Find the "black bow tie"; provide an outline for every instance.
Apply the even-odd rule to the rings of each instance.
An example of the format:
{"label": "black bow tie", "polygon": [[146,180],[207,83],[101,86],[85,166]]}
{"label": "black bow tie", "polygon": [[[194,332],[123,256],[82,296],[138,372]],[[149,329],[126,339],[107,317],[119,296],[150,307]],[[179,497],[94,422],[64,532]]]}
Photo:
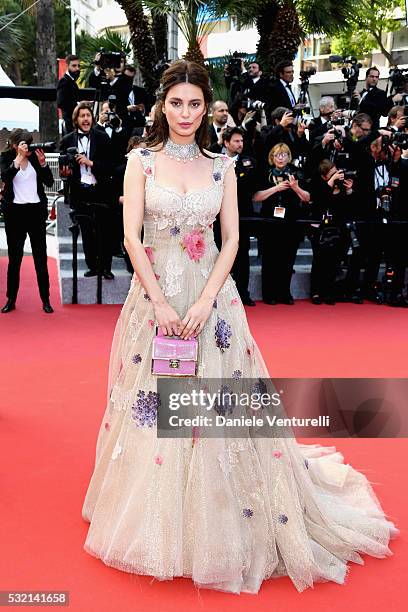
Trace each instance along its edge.
{"label": "black bow tie", "polygon": [[222,128],[220,127],[216,127],[216,129],[217,133],[221,131]]}
{"label": "black bow tie", "polygon": [[82,140],[85,136],[88,140],[89,138],[89,134],[83,133],[78,133],[78,138]]}

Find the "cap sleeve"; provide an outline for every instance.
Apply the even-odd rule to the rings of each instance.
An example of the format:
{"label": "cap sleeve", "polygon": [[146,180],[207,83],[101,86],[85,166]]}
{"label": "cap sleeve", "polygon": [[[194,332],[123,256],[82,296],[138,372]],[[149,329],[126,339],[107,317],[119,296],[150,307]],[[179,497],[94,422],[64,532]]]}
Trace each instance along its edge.
{"label": "cap sleeve", "polygon": [[129,160],[132,157],[138,157],[141,163],[143,168],[143,172],[146,177],[152,177],[154,170],[154,154],[151,150],[144,148],[135,148],[130,151],[126,156]]}
{"label": "cap sleeve", "polygon": [[221,180],[222,184],[224,181],[225,174],[230,167],[231,166],[235,167],[235,161],[231,158],[226,155],[218,154],[215,159],[214,166],[214,180]]}

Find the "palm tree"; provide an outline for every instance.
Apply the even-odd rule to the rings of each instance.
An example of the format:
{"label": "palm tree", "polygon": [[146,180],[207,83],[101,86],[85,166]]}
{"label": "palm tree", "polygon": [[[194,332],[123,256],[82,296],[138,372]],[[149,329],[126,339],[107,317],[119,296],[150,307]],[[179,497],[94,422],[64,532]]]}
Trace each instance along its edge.
{"label": "palm tree", "polygon": [[0,65],[8,65],[11,57],[14,55],[22,41],[22,31],[17,21],[12,21],[16,16],[15,12],[10,14],[0,15]]}
{"label": "palm tree", "polygon": [[216,20],[229,12],[234,10],[243,1],[229,0],[145,0],[146,6],[151,10],[152,14],[166,15],[173,14],[177,25],[185,38],[188,46],[184,58],[193,61],[204,64],[204,57],[200,47],[200,43],[204,37],[211,33],[216,24]]}

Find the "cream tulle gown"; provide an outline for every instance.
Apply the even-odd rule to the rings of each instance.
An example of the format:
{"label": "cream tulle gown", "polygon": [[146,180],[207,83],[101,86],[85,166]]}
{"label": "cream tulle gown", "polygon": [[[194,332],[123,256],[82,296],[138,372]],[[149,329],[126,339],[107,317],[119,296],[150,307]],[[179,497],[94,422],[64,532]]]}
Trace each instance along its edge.
{"label": "cream tulle gown", "polygon": [[[157,379],[151,375],[151,349],[154,332],[154,310],[149,298],[135,276],[116,326],[110,362],[108,403],[98,436],[95,467],[83,507],[83,517],[90,525],[84,549],[108,565],[129,572],[150,575],[162,580],[180,576],[191,577],[197,586],[238,593],[243,592],[257,593],[264,579],[288,574],[299,592],[319,581],[345,582],[348,560],[363,564],[359,552],[382,558],[392,554],[388,547],[389,540],[399,532],[386,518],[367,478],[342,461],[344,457],[333,448],[297,444],[294,439],[200,439],[193,445],[191,439],[160,439],[156,438]],[[231,162],[223,156],[215,156],[211,187],[183,195],[156,182],[154,175],[154,152],[138,149],[132,152],[140,159],[146,176],[144,234],[144,244],[165,296],[181,317],[201,293],[218,254],[211,227],[221,205],[225,172]],[[199,377],[268,377],[267,368],[249,330],[244,309],[233,281],[229,275],[217,297],[211,314],[200,336],[200,356]],[[195,230],[200,232],[201,241],[198,250],[182,248],[181,242]]]}

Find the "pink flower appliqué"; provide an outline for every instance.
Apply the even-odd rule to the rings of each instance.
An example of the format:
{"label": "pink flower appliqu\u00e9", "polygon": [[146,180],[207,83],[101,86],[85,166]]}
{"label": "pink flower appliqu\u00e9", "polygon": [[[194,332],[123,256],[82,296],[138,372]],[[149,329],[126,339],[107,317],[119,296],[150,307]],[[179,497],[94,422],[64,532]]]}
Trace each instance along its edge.
{"label": "pink flower appliqu\u00e9", "polygon": [[152,169],[150,167],[146,167],[145,172],[146,175],[148,176],[152,175]]}
{"label": "pink flower appliqu\u00e9", "polygon": [[150,327],[153,327],[154,325],[154,320],[150,319],[148,321]]}
{"label": "pink flower appliqu\u00e9", "polygon": [[154,250],[152,247],[148,246],[146,248],[145,246],[145,251],[151,264],[154,264]]}
{"label": "pink flower appliqu\u00e9", "polygon": [[155,463],[158,465],[162,465],[163,461],[163,457],[160,455],[156,455],[155,458]]}
{"label": "pink flower appliqu\u00e9", "polygon": [[231,305],[237,305],[239,302],[238,298],[232,298],[231,303]]}
{"label": "pink flower appliqu\u00e9", "polygon": [[278,450],[277,450],[273,452],[273,456],[276,458],[280,458],[282,456],[282,452]]}
{"label": "pink flower appliqu\u00e9", "polygon": [[188,255],[190,259],[194,261],[198,261],[202,258],[205,253],[206,247],[205,241],[201,231],[197,230],[193,230],[191,233],[184,235],[184,236],[181,242],[182,247],[186,250]]}
{"label": "pink flower appliqu\u00e9", "polygon": [[110,425],[107,421],[105,424],[105,430],[108,431],[110,430]]}

